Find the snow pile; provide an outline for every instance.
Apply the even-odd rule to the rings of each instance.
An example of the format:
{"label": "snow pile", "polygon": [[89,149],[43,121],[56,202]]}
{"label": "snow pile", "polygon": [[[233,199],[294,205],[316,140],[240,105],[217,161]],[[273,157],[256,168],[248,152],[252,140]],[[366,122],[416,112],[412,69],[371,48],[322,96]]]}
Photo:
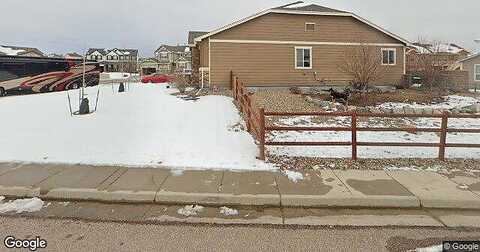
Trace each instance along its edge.
{"label": "snow pile", "polygon": [[479,99],[472,97],[461,96],[456,95],[452,95],[444,97],[444,101],[436,104],[420,104],[412,103],[414,104],[404,103],[390,102],[384,103],[376,107],[378,108],[391,109],[395,110],[395,109],[408,107],[416,109],[424,109],[429,108],[435,110],[448,110],[456,108],[463,108],[475,104],[480,103]]}
{"label": "snow pile", "polygon": [[235,216],[239,214],[238,210],[226,207],[221,207],[220,209],[220,213],[226,216]]}
{"label": "snow pile", "polygon": [[443,245],[436,245],[438,246],[434,246],[423,248],[417,248],[416,250],[410,251],[413,252],[442,252],[443,250]]}
{"label": "snow pile", "polygon": [[26,51],[22,49],[16,50],[9,47],[1,46],[0,46],[0,53],[2,53],[9,56],[16,56],[20,53]]}
{"label": "snow pile", "polygon": [[[274,166],[256,159],[258,149],[252,136],[243,130],[236,132],[230,129],[242,120],[231,98],[223,96],[205,96],[196,101],[185,101],[171,95],[177,89],[167,89],[165,85],[131,84],[127,92],[119,93],[108,84],[85,89],[90,98],[91,109],[94,107],[97,89],[100,88],[98,110],[94,114],[70,117],[66,92],[61,92],[24,96],[13,96],[0,99],[0,114],[2,118],[0,125],[0,132],[9,132],[0,138],[0,162],[21,162],[54,163],[151,167],[168,167],[174,169],[203,169],[276,170]],[[78,91],[70,91],[70,97],[78,97]],[[73,103],[78,103],[78,99],[72,98]]]}
{"label": "snow pile", "polygon": [[4,203],[1,202],[5,199],[3,196],[0,196],[0,213],[14,212],[18,213],[29,212],[35,212],[41,210],[44,204],[44,203],[41,199],[34,197],[36,198],[26,199],[19,199],[15,200]]}
{"label": "snow pile", "polygon": [[177,210],[178,215],[179,214],[187,217],[192,216],[196,216],[204,210],[204,207],[199,205],[188,205],[184,207]]}
{"label": "snow pile", "polygon": [[289,180],[295,183],[296,183],[304,179],[303,174],[299,172],[287,170],[284,170],[283,173],[287,176]]}
{"label": "snow pile", "polygon": [[104,73],[109,76],[107,77],[110,79],[116,80],[117,79],[128,79],[131,75],[130,73],[114,72],[110,73]]}

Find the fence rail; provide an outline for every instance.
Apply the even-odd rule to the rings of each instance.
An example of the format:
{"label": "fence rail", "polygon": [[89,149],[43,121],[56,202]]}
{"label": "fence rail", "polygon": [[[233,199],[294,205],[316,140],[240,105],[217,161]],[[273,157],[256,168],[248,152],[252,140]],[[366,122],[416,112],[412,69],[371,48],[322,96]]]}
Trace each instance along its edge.
{"label": "fence rail", "polygon": [[[440,114],[425,115],[413,114],[360,113],[354,112],[293,112],[289,113],[279,112],[267,112],[262,108],[256,108],[248,91],[243,83],[232,72],[232,86],[233,96],[244,116],[248,132],[252,133],[257,138],[260,153],[258,158],[265,161],[265,146],[351,146],[352,156],[353,161],[358,159],[358,146],[383,147],[429,147],[438,148],[438,159],[445,161],[446,148],[480,148],[480,144],[458,143],[447,143],[447,139],[448,133],[480,133],[480,129],[467,129],[449,128],[448,123],[449,119],[462,119],[460,118],[480,119],[480,115],[452,115],[447,112]],[[303,116],[351,117],[351,125],[348,127],[308,127],[286,126],[266,126],[266,118],[273,116],[292,117]],[[266,141],[266,132],[274,132],[284,131],[295,131],[300,132],[304,131],[323,132],[329,131],[344,132],[351,132],[351,138],[347,141],[338,141],[318,142]],[[358,132],[404,132],[413,133],[420,132],[439,133],[439,143],[401,142],[366,142],[358,141]],[[441,126],[437,128],[399,127],[358,127],[358,118],[434,118],[441,119]]]}

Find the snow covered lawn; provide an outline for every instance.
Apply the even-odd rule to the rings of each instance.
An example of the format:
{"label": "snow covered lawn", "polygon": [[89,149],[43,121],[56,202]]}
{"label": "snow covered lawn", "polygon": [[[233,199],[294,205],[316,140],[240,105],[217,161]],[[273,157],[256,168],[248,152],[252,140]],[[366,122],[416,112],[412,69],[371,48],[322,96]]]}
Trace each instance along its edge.
{"label": "snow covered lawn", "polygon": [[[132,84],[127,93],[116,93],[117,88],[107,84],[100,87],[100,97],[97,113],[85,116],[70,116],[66,92],[0,98],[0,162],[6,161],[106,165],[143,166],[163,166],[179,168],[266,170],[274,167],[257,160],[258,150],[251,135],[246,132],[232,127],[242,121],[231,99],[224,96],[205,96],[195,102],[182,100],[169,94],[177,90],[168,89],[163,85]],[[90,108],[94,107],[97,87],[86,89],[90,99]],[[78,104],[78,91],[69,91],[73,102]]]}
{"label": "snow covered lawn", "polygon": [[[358,147],[358,154],[360,158],[436,158],[438,154],[438,148],[408,147]],[[329,146],[327,147],[267,147],[270,153],[278,156],[299,157],[351,158],[351,146]],[[357,140],[361,142],[405,142],[428,143],[439,143],[439,136],[435,133],[422,132],[418,133],[400,132],[358,132]],[[336,142],[349,142],[351,138],[351,132],[308,132],[283,131],[273,132],[267,137],[269,141],[275,141]],[[441,119],[437,118],[402,119],[394,119],[370,118],[369,120],[358,122],[358,127],[407,127],[440,128]],[[326,119],[310,116],[299,116],[297,117],[281,118],[275,124],[279,126],[334,127],[350,127],[351,123],[350,117],[341,117]],[[416,106],[447,109],[471,105],[480,102],[477,98],[454,96],[449,96],[445,103],[430,105],[416,105]],[[447,143],[463,143],[480,144],[480,134],[456,133],[450,133],[447,137]],[[480,158],[480,149],[454,148],[447,148],[446,154],[448,158]],[[463,128],[480,129],[480,119],[449,119],[449,128]],[[408,105],[401,103],[389,103],[380,105],[379,107],[400,108]]]}

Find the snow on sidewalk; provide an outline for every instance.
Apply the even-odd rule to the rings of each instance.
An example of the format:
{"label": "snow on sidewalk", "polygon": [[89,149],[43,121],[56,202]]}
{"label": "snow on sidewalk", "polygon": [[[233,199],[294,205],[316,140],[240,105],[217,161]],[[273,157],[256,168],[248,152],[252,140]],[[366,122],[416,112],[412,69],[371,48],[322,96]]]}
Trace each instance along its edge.
{"label": "snow on sidewalk", "polygon": [[0,213],[14,212],[18,213],[29,212],[33,212],[40,211],[45,203],[40,199],[35,197],[36,198],[24,199],[17,199],[12,201],[6,202],[2,202],[5,198],[2,196],[0,196]]}
{"label": "snow on sidewalk", "polygon": [[[178,168],[261,170],[272,170],[276,168],[256,159],[258,149],[249,133],[232,129],[232,126],[241,122],[241,118],[231,98],[223,96],[205,96],[195,102],[182,100],[169,94],[177,90],[168,89],[164,85],[132,84],[126,93],[115,93],[116,88],[109,85],[101,85],[98,111],[92,115],[70,117],[66,92],[62,92],[23,96],[13,96],[0,99],[0,114],[2,118],[0,125],[0,162],[27,162],[135,166],[166,166]],[[92,109],[96,97],[97,87],[87,89]],[[78,91],[70,91],[72,102],[78,104]]]}

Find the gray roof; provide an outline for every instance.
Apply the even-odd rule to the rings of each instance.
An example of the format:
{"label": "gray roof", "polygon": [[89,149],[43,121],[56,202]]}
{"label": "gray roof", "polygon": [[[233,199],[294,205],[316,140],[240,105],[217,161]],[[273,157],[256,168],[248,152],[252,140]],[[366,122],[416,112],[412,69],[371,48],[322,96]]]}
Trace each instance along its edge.
{"label": "gray roof", "polygon": [[109,50],[107,50],[103,48],[91,48],[87,50],[87,55],[89,55],[95,52],[96,51],[100,52],[103,55],[107,55],[108,53],[112,51],[117,50],[121,52],[129,52],[129,55],[137,57],[138,53],[138,50],[136,49],[132,49],[116,48]]}
{"label": "gray roof", "polygon": [[297,11],[324,12],[330,12],[347,13],[347,12],[330,8],[318,5],[312,4],[308,5],[299,7],[293,7],[296,5],[279,6],[281,7],[272,8],[275,10],[290,10]]}
{"label": "gray roof", "polygon": [[159,51],[161,48],[165,48],[167,50],[171,52],[180,52],[184,53],[187,47],[189,46],[181,45],[173,46],[162,44],[155,52]]}
{"label": "gray roof", "polygon": [[83,56],[75,52],[71,53],[66,53],[65,56],[72,57],[79,57],[83,58]]}
{"label": "gray roof", "polygon": [[103,48],[89,48],[87,52],[88,56],[89,55],[95,52],[96,51],[97,51],[103,55],[104,55],[106,54],[106,50]]}
{"label": "gray roof", "polygon": [[190,31],[188,35],[188,44],[191,45],[195,43],[195,38],[202,36],[206,34],[208,34],[208,32],[198,31]]}

